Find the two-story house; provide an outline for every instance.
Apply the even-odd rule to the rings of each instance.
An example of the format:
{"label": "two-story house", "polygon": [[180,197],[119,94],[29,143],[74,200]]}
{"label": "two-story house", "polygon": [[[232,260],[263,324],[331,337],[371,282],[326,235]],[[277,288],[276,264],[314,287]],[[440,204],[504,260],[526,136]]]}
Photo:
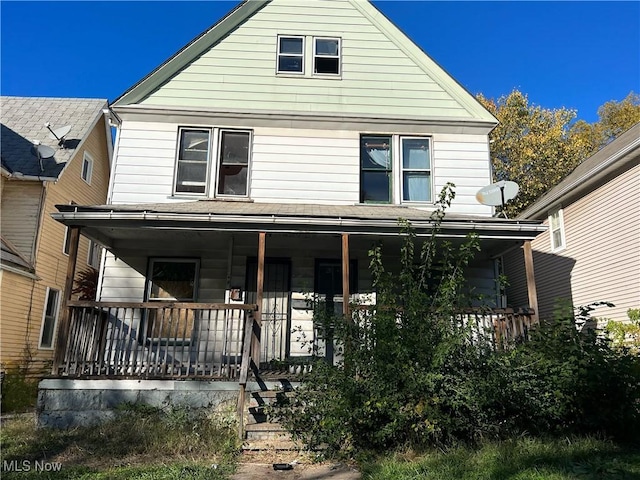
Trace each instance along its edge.
{"label": "two-story house", "polygon": [[[108,252],[100,270],[99,303],[71,303],[54,374],[68,376],[169,378],[246,379],[248,347],[254,325],[251,356],[256,371],[264,363],[285,362],[309,355],[306,340],[316,341],[329,360],[334,359],[330,341],[318,337],[307,298],[321,295],[330,309],[348,313],[348,301],[375,301],[368,269],[368,252],[373,243],[382,242],[392,250],[401,244],[399,218],[410,219],[419,237],[430,235],[436,198],[447,181],[455,184],[456,197],[443,223],[441,238],[458,241],[471,231],[478,234],[484,250],[467,272],[469,283],[485,295],[487,307],[501,308],[502,296],[497,284],[499,254],[534,238],[541,231],[540,222],[493,218],[493,208],[477,202],[476,192],[491,181],[488,135],[498,121],[373,5],[361,0],[259,1],[244,2],[113,102],[112,117],[119,123],[107,205],[60,206],[55,219],[108,247]],[[156,388],[173,390],[176,384],[162,383]],[[51,382],[42,388],[58,388]]]}
{"label": "two-story house", "polygon": [[[112,148],[110,128],[103,110],[108,107],[107,101],[102,99],[12,97],[2,96],[0,100],[2,173],[1,178],[1,222],[2,256],[0,261],[1,327],[0,363],[2,368],[21,367],[33,376],[49,370],[55,345],[55,339],[69,253],[68,228],[50,218],[57,204],[81,204],[100,203],[106,201]],[[98,244],[83,237],[79,246],[78,272],[99,266],[101,250]]]}

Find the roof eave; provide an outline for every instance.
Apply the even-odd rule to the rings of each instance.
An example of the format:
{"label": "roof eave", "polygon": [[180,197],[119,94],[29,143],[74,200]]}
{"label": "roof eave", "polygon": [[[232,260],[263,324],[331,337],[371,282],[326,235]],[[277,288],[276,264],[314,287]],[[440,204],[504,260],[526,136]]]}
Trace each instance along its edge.
{"label": "roof eave", "polygon": [[158,67],[112,102],[112,106],[134,104],[139,102],[190,62],[196,58],[213,45],[225,37],[247,19],[272,0],[244,0],[220,20],[195,38]]}
{"label": "roof eave", "polygon": [[610,174],[616,170],[637,162],[640,155],[640,122],[628,130],[615,140],[590,157],[583,161],[583,165],[588,162],[593,164],[581,170],[579,166],[561,182],[546,193],[539,199],[518,215],[518,219],[534,219],[545,218],[549,210],[556,208],[569,198],[580,198],[597,186]]}

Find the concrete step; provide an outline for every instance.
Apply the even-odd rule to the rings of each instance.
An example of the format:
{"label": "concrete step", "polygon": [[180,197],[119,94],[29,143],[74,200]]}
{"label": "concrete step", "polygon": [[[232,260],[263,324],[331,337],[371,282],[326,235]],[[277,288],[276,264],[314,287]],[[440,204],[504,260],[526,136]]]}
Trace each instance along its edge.
{"label": "concrete step", "polygon": [[243,443],[242,448],[243,452],[291,452],[295,451],[298,452],[303,450],[303,446],[299,443],[293,441],[289,439],[272,439],[270,440],[248,440]]}

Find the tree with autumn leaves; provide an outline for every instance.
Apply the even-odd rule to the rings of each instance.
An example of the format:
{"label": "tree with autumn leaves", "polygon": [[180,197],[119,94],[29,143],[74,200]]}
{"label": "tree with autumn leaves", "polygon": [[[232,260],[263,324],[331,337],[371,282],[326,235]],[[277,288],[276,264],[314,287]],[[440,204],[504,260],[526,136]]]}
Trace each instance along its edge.
{"label": "tree with autumn leaves", "polygon": [[505,213],[512,219],[549,189],[557,184],[581,162],[609,143],[632,126],[640,121],[640,95],[632,92],[622,101],[608,101],[598,109],[599,120],[591,123],[576,119],[576,111],[567,108],[549,109],[530,103],[526,94],[516,90],[495,100],[479,94],[477,98],[501,123],[490,133],[491,155],[495,181],[508,180],[517,182],[520,187],[519,195],[506,206]]}

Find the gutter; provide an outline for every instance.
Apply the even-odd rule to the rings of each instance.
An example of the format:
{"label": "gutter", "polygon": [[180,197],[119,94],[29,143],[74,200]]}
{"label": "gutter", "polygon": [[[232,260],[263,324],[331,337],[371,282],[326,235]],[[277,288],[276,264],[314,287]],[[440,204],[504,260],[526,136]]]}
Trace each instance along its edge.
{"label": "gutter", "polygon": [[49,177],[39,176],[25,175],[20,172],[9,173],[8,178],[10,179],[30,181],[52,182],[56,182],[58,179],[58,177]]}
{"label": "gutter", "polygon": [[[126,221],[180,222],[205,223],[256,224],[284,226],[294,225],[348,227],[361,227],[381,229],[398,229],[397,220],[361,220],[345,219],[340,217],[327,219],[306,217],[279,217],[274,215],[266,216],[212,215],[213,214],[194,215],[140,212],[130,213],[110,211],[96,214],[95,212],[60,212],[51,214],[54,219],[63,223],[71,225],[78,221],[115,221],[119,220]],[[490,231],[507,227],[499,223],[494,223],[486,225],[472,221],[457,221],[443,225],[442,229]],[[517,223],[509,225],[508,231],[536,234],[546,230],[545,226],[538,224],[529,224]],[[432,221],[420,221],[409,221],[414,228],[430,229],[434,226]],[[379,230],[373,230],[371,234],[383,234]]]}
{"label": "gutter", "polygon": [[35,274],[18,268],[17,268],[6,265],[0,264],[0,270],[3,270],[17,274],[31,279],[37,281],[41,280],[42,279]]}

